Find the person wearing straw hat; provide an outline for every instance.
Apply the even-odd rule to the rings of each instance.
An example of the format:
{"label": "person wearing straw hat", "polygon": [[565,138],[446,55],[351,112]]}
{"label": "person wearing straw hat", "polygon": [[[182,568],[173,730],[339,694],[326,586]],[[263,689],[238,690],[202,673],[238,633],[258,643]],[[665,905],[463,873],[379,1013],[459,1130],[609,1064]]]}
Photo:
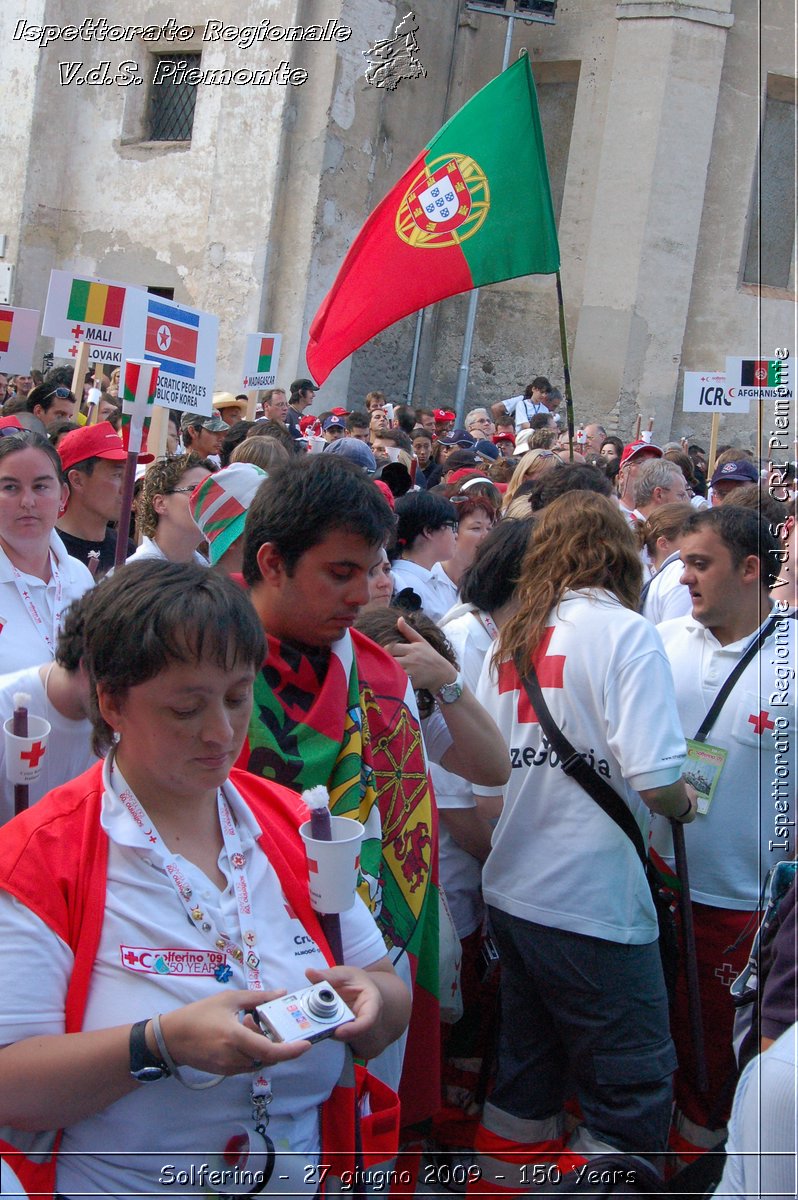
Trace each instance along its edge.
{"label": "person wearing straw hat", "polygon": [[245,418],[246,408],[246,403],[229,392],[222,391],[213,393],[212,404],[213,409],[229,427]]}

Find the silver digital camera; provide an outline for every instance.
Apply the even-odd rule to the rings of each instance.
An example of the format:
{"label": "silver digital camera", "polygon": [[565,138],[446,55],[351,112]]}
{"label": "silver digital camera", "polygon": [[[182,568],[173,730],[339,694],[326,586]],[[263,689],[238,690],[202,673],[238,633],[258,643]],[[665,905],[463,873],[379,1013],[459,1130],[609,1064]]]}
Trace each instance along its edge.
{"label": "silver digital camera", "polygon": [[275,1043],[291,1042],[301,1040],[315,1042],[330,1036],[338,1027],[355,1019],[354,1014],[329,983],[323,982],[257,1006],[253,1015],[262,1032]]}

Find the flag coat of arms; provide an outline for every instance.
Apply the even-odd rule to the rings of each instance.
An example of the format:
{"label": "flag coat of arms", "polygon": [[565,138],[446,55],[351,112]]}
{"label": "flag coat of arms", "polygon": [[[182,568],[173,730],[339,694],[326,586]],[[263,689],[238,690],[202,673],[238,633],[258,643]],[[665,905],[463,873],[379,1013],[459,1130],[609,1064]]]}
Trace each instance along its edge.
{"label": "flag coat of arms", "polygon": [[0,370],[8,374],[28,374],[31,368],[38,331],[40,314],[38,310],[24,309],[0,304]]}
{"label": "flag coat of arms", "polygon": [[777,396],[783,399],[792,399],[794,388],[794,360],[791,356],[767,358],[763,358],[752,355],[748,357],[726,357],[726,381],[732,396],[739,387],[741,394],[747,395],[754,400]]}
{"label": "flag coat of arms", "polygon": [[481,90],[435,135],[365,222],[347,254],[333,284],[311,324],[306,359],[310,373],[320,386],[335,366],[380,331],[425,305],[483,285],[528,274],[549,274],[559,270],[559,249],[534,83],[528,57],[524,55]]}

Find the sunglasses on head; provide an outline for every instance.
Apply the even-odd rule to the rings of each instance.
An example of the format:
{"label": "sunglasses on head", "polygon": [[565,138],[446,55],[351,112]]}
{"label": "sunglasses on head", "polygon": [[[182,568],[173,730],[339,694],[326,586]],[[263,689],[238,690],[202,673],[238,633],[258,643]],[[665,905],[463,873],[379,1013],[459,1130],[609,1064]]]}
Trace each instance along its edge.
{"label": "sunglasses on head", "polygon": [[59,399],[64,399],[71,398],[72,394],[69,388],[63,386],[59,386],[49,393],[44,399],[47,400],[54,396]]}

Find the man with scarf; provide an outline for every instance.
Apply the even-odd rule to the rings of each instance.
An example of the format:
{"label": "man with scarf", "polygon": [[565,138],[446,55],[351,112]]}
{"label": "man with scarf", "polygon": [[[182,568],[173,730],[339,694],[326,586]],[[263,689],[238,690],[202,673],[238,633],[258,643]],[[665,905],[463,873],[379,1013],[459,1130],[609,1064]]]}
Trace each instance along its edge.
{"label": "man with scarf", "polygon": [[[332,813],[356,817],[367,828],[362,850],[360,892],[377,919],[393,963],[413,987],[413,1014],[402,1068],[401,1051],[379,1071],[395,1087],[401,1070],[402,1122],[407,1126],[429,1117],[439,1106],[437,822],[412,682],[391,656],[351,627],[368,596],[367,577],[394,525],[387,502],[360,469],[327,455],[295,459],[264,481],[249,510],[244,537],[243,575],[267,634],[267,659],[255,683],[255,706],[240,766],[299,791],[321,783],[328,787]],[[468,722],[473,698],[446,706],[447,688],[442,689],[446,723],[429,748],[432,759],[448,758],[452,742],[445,726]],[[457,743],[478,746],[480,721],[473,722]],[[469,763],[459,763],[476,781],[482,771],[478,747]],[[462,690],[453,680],[448,695]]]}

